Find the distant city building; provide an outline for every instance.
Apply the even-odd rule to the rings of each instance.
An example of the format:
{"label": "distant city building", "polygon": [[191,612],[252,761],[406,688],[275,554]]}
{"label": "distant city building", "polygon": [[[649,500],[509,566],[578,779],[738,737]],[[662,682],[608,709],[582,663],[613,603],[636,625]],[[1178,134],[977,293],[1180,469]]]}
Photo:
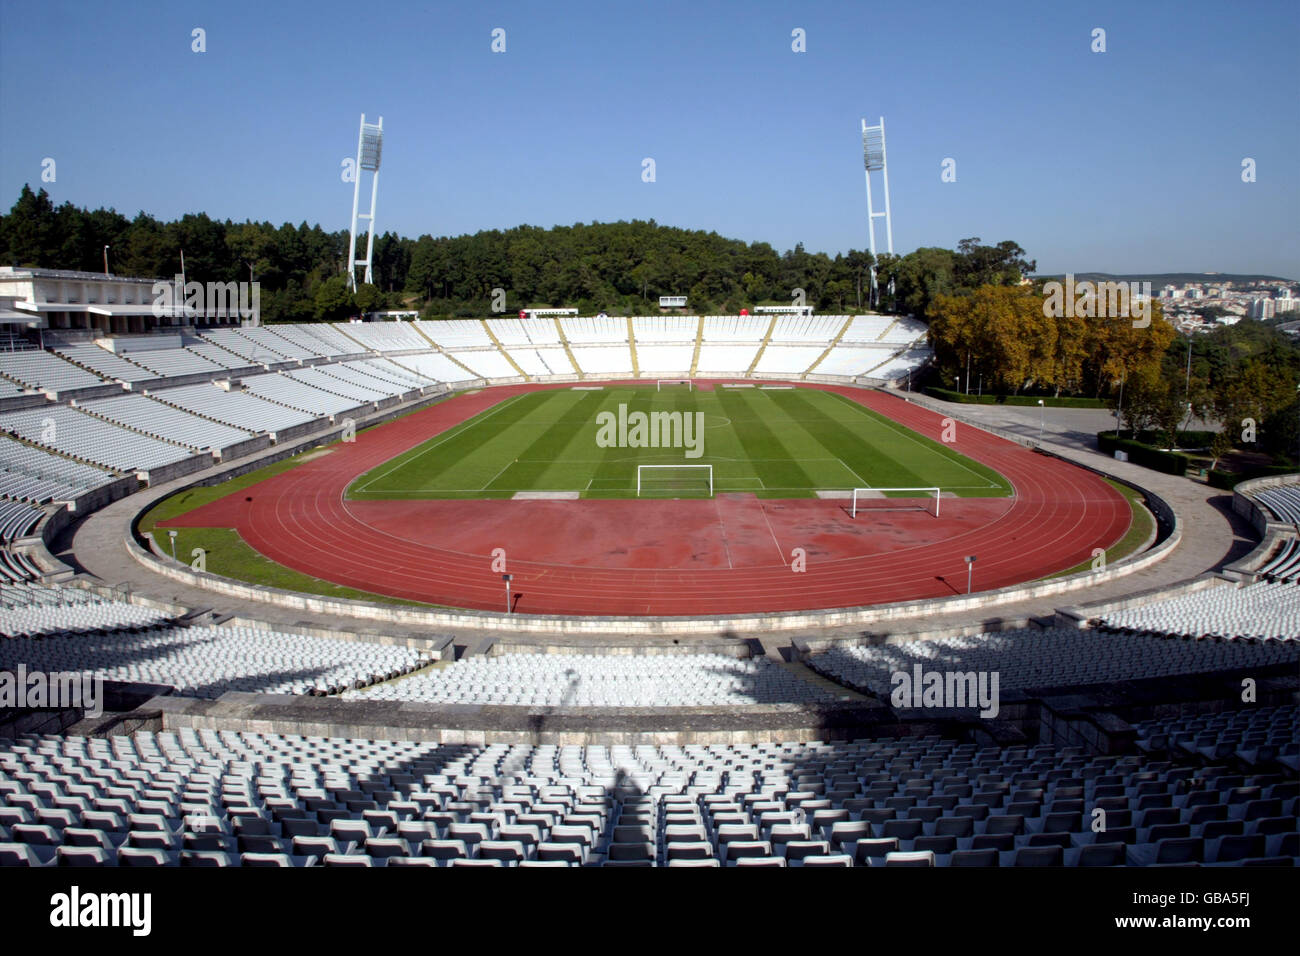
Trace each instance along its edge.
{"label": "distant city building", "polygon": [[1272,319],[1275,315],[1275,309],[1274,300],[1265,298],[1252,300],[1249,313],[1251,318],[1256,319]]}

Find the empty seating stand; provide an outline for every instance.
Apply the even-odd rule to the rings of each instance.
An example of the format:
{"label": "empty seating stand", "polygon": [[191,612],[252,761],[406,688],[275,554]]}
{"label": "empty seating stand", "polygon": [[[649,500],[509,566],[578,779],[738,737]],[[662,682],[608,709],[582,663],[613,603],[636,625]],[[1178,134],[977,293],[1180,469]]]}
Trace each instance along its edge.
{"label": "empty seating stand", "polygon": [[0,377],[6,378],[27,389],[58,392],[105,385],[105,379],[50,352],[39,350],[24,350],[11,352],[0,352]]}
{"label": "empty seating stand", "polygon": [[[1243,774],[1214,764],[1182,765],[1143,756],[1095,757],[1067,747],[982,748],[937,737],[763,744],[566,746],[521,744],[478,745],[314,737],[187,729],[101,738],[24,735],[0,744],[0,866],[532,866],[805,867],[1219,865],[1261,862],[1292,865],[1297,861],[1296,781],[1271,770]],[[1295,707],[1259,712],[1250,727],[1289,727],[1294,742]],[[1101,830],[1095,829],[1095,807],[1106,810]]]}
{"label": "empty seating stand", "polygon": [[808,665],[832,679],[889,699],[894,672],[912,673],[915,665],[935,669],[998,673],[1000,691],[1113,683],[1120,680],[1226,671],[1300,661],[1300,642],[1293,640],[1247,641],[1225,640],[1183,640],[1149,634],[1119,634],[1105,630],[1050,628],[1016,630],[887,644],[839,645],[809,658]]}
{"label": "empty seating stand", "polygon": [[240,443],[253,437],[251,432],[220,424],[176,408],[170,407],[144,395],[126,395],[120,397],[88,401],[80,404],[86,411],[134,430],[196,450],[211,449],[217,450]]}
{"label": "empty seating stand", "polygon": [[1228,583],[1129,608],[1104,613],[1100,619],[1106,626],[1131,632],[1148,632],[1193,637],[1210,637],[1292,640],[1300,639],[1300,584],[1279,580],[1237,585]]}
{"label": "empty seating stand", "polygon": [[832,695],[766,658],[740,659],[713,654],[647,655],[510,654],[488,657],[469,657],[440,670],[428,671],[395,683],[378,685],[347,696],[372,699],[517,706],[634,707],[716,706],[782,702],[813,702],[834,700]]}
{"label": "empty seating stand", "polygon": [[180,445],[136,433],[63,405],[49,405],[38,408],[0,414],[0,428],[28,441],[45,446],[69,456],[97,465],[122,471],[146,470],[178,462],[193,454],[193,450]]}

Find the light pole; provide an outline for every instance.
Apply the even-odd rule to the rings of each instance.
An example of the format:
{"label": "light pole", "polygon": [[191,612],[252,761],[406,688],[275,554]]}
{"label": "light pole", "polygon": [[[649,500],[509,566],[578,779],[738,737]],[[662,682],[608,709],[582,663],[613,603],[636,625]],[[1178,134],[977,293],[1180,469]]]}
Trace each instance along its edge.
{"label": "light pole", "polygon": [[174,560],[178,560],[176,556],[176,547],[177,531],[173,530],[168,530],[168,535],[170,540],[172,555]]}
{"label": "light pole", "polygon": [[973,575],[973,566],[978,556],[970,555],[964,558],[964,559],[968,566],[968,595],[972,593]]}
{"label": "light pole", "polygon": [[104,273],[107,278],[109,276],[108,253],[111,245],[103,245],[104,269]]}
{"label": "light pole", "polygon": [[1043,399],[1038,399],[1037,402],[1040,408],[1040,433],[1039,437],[1041,443],[1042,442],[1045,420],[1045,404]]}
{"label": "light pole", "polygon": [[512,613],[511,604],[511,588],[512,574],[507,573],[502,574],[502,578],[505,583],[506,593],[506,605],[507,613]]}

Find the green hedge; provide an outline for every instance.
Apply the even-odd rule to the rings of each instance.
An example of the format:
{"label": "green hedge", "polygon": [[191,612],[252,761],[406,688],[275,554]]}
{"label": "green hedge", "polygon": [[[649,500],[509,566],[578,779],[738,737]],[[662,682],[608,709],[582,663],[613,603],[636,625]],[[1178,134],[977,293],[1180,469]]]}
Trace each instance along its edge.
{"label": "green hedge", "polygon": [[1289,466],[1261,466],[1238,473],[1215,469],[1208,471],[1208,480],[1211,486],[1223,490],[1231,490],[1239,483],[1250,479],[1295,473],[1297,469]]}
{"label": "green hedge", "polygon": [[[1216,432],[1208,430],[1196,430],[1180,431],[1176,430],[1173,437],[1181,446],[1191,448],[1208,448]],[[1144,430],[1136,435],[1134,439],[1141,443],[1158,447],[1163,446],[1168,439],[1168,435],[1164,431]]]}
{"label": "green hedge", "polygon": [[1098,445],[1101,453],[1112,456],[1116,450],[1124,450],[1131,462],[1165,473],[1180,476],[1185,476],[1191,460],[1183,454],[1165,451],[1130,439],[1119,439],[1116,432],[1103,432],[1098,434]]}
{"label": "green hedge", "polygon": [[946,401],[967,404],[981,404],[986,405],[1001,404],[1013,406],[1036,406],[1041,397],[1046,407],[1102,408],[1109,406],[1106,400],[1089,398],[1034,396],[1020,395],[968,394],[929,385],[924,391],[933,397]]}

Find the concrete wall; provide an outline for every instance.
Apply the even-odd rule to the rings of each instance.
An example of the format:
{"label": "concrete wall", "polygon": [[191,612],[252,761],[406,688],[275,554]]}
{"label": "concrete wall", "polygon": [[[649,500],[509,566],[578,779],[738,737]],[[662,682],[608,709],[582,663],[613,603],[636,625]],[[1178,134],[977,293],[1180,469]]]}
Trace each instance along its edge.
{"label": "concrete wall", "polygon": [[196,472],[212,466],[215,460],[212,454],[208,452],[203,452],[170,464],[156,467],[139,473],[148,484],[153,485],[161,484]]}
{"label": "concrete wall", "polygon": [[161,710],[164,729],[255,730],[259,732],[373,739],[395,739],[478,745],[501,743],[574,745],[661,744],[728,744],[917,736],[939,731],[932,721],[902,725],[874,701],[814,706],[785,704],[732,707],[723,712],[716,708],[688,707],[658,710],[647,708],[562,708],[488,707],[476,705],[438,705],[228,692],[215,701],[169,696],[156,697],[146,705],[150,711]]}
{"label": "concrete wall", "polygon": [[80,495],[70,502],[70,509],[78,516],[96,511],[110,503],[137,491],[141,486],[139,478],[135,475],[128,475]]}
{"label": "concrete wall", "polygon": [[1265,477],[1242,482],[1236,485],[1233,492],[1233,507],[1238,514],[1250,521],[1263,538],[1268,532],[1271,526],[1279,530],[1295,530],[1297,526],[1290,522],[1280,521],[1254,499],[1254,494],[1261,490],[1300,483],[1300,474],[1285,475]]}
{"label": "concrete wall", "polygon": [[216,457],[219,461],[228,461],[249,455],[270,447],[271,439],[269,435],[258,435],[239,442],[234,443],[217,450]]}
{"label": "concrete wall", "polygon": [[589,643],[556,641],[544,644],[513,640],[508,636],[492,638],[486,656],[498,656],[509,654],[626,656],[652,656],[682,654],[715,654],[743,659],[762,655],[763,651],[758,642],[735,639],[692,641],[685,645],[664,640],[644,640],[626,643],[605,642],[595,645]]}
{"label": "concrete wall", "polygon": [[56,391],[52,390],[45,390],[48,396],[60,402],[68,402],[78,399],[84,399],[110,397],[123,394],[125,390],[121,383],[111,382],[102,385]]}
{"label": "concrete wall", "polygon": [[17,411],[51,404],[50,398],[42,392],[30,392],[22,394],[12,395],[0,399],[0,413]]}
{"label": "concrete wall", "polygon": [[276,431],[272,435],[273,441],[277,444],[291,442],[304,436],[319,432],[330,427],[332,423],[326,418],[318,418],[307,422]]}
{"label": "concrete wall", "polygon": [[1236,581],[1253,582],[1259,579],[1256,572],[1276,550],[1293,539],[1295,535],[1294,530],[1279,530],[1273,525],[1265,534],[1262,540],[1252,551],[1235,563],[1223,569],[1222,574],[1226,577]]}

